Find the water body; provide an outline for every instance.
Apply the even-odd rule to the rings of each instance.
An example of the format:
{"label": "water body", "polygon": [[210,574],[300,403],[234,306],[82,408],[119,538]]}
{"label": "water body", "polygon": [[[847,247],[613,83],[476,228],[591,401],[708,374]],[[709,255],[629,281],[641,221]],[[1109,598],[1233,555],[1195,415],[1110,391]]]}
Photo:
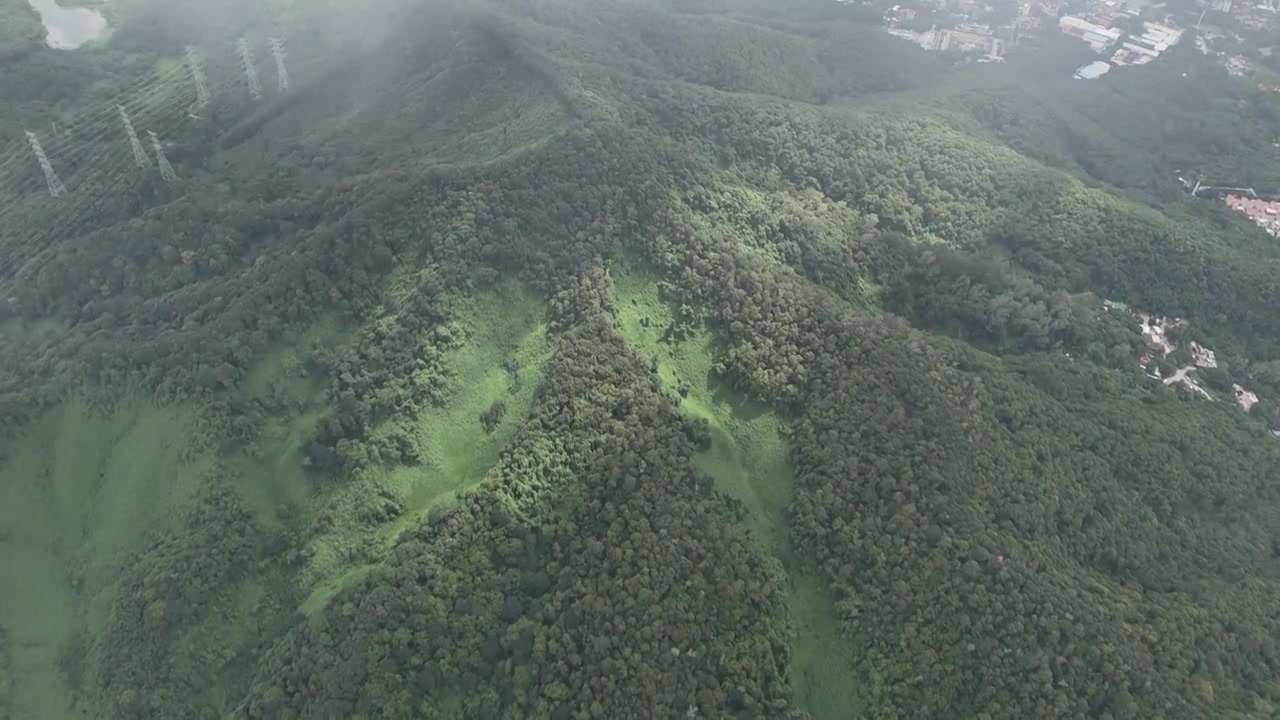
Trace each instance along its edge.
{"label": "water body", "polygon": [[28,0],[29,4],[37,11],[47,31],[46,41],[49,47],[61,49],[74,49],[99,36],[106,30],[107,22],[103,15],[96,10],[81,7],[65,8],[59,5],[56,0]]}

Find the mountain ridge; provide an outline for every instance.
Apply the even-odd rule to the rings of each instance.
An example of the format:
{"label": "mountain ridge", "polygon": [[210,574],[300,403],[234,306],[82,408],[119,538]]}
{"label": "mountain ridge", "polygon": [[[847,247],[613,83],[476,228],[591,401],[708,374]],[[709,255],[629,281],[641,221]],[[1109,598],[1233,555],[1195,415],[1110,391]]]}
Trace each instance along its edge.
{"label": "mountain ridge", "polygon": [[[1268,176],[1262,147],[1275,101],[1229,83],[1186,53],[1097,88],[1065,80],[1044,89],[1014,68],[949,67],[868,25],[863,11],[819,2],[795,9],[728,0],[692,4],[603,2],[496,2],[416,17],[417,6],[388,4],[392,40],[335,74],[320,53],[298,64],[322,69],[312,93],[256,115],[227,100],[225,119],[175,134],[177,186],[142,178],[121,187],[123,222],[70,228],[12,291],[5,328],[0,354],[13,372],[0,387],[6,437],[20,437],[33,419],[80,403],[109,420],[140,391],[156,417],[191,417],[204,471],[171,470],[202,489],[144,539],[92,612],[70,602],[64,647],[0,647],[17,673],[7,710],[16,714],[36,703],[117,718],[532,717],[1266,717],[1280,697],[1276,576],[1280,576],[1280,447],[1266,431],[1277,406],[1274,254],[1259,230],[1170,192],[1167,164],[1195,156],[1202,118],[1171,98],[1164,134],[1190,138],[1149,162],[1139,149],[1112,156],[1133,134],[1097,135],[1096,111],[1125,87],[1160,87],[1194,67],[1194,91],[1250,110],[1219,165]],[[1104,299],[1191,318],[1190,336],[1219,350],[1220,382],[1247,382],[1263,399],[1253,411],[1191,397],[1143,375],[1138,320]],[[42,491],[10,440],[0,470],[2,487]],[[144,39],[125,25],[95,57],[138,53]],[[1158,110],[1155,90],[1115,109],[1140,117]],[[36,107],[17,102],[0,120],[10,130]],[[82,658],[74,673],[40,663],[69,652]],[[4,564],[30,540],[0,534]],[[37,589],[5,588],[24,608],[41,601]],[[33,676],[64,696],[21,694]],[[49,577],[72,582],[77,566],[54,563]],[[19,617],[0,601],[0,639]]]}

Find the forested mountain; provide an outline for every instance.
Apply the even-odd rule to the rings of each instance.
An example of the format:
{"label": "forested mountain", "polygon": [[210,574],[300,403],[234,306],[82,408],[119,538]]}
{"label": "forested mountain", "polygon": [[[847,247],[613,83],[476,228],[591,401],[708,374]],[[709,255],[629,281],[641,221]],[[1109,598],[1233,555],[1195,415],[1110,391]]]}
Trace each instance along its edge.
{"label": "forested mountain", "polygon": [[[117,0],[110,40],[72,52],[22,46],[0,68],[0,140],[24,151],[28,128],[73,128],[49,147],[69,192],[52,199],[30,155],[4,164],[0,258],[0,718],[238,719],[361,718],[1272,718],[1280,705],[1280,441],[1270,433],[1280,402],[1280,244],[1222,204],[1181,192],[1178,171],[1278,188],[1280,95],[1259,92],[1181,45],[1157,62],[1081,83],[1038,64],[961,65],[883,33],[872,9],[816,0],[532,0],[267,3]],[[1202,372],[1207,398],[1145,375],[1139,318],[1126,307],[1188,320],[1180,334],[1216,349],[1219,367]],[[134,167],[127,141],[81,119],[121,102],[142,128],[159,127],[176,181]],[[244,94],[234,40],[272,33],[289,41],[290,90],[278,93],[264,54],[261,101]],[[213,102],[191,105],[182,49],[204,47]],[[1248,413],[1230,397],[1235,382],[1260,396]],[[128,101],[140,83],[173,101]]]}

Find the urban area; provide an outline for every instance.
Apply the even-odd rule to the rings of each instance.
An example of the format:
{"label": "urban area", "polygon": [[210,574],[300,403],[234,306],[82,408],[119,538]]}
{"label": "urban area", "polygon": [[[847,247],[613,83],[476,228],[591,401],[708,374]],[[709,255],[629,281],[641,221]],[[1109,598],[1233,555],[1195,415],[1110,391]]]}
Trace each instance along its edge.
{"label": "urban area", "polygon": [[[1253,187],[1226,187],[1206,185],[1201,181],[1197,181],[1193,184],[1179,174],[1177,179],[1191,196],[1204,198],[1219,197],[1226,203],[1229,208],[1246,216],[1264,231],[1274,237],[1280,237],[1280,202],[1275,195],[1261,197]],[[1280,149],[1280,140],[1275,145]]]}
{"label": "urban area", "polygon": [[1280,237],[1280,201],[1269,200],[1240,195],[1228,194],[1224,197],[1229,207],[1246,215],[1267,232],[1273,236]]}
{"label": "urban area", "polygon": [[[1246,3],[1239,0],[1169,0],[1152,4],[1138,0],[894,0],[882,5],[887,32],[931,51],[955,53],[958,62],[1015,63],[1056,42],[1061,50],[1063,39],[1076,38],[1097,57],[1074,70],[1075,78],[1089,80],[1133,66],[1147,65],[1184,41],[1234,75],[1250,77],[1261,91],[1280,91],[1280,73],[1257,62],[1272,55],[1265,39],[1280,27],[1279,0]],[[1193,339],[1187,319],[1161,316],[1108,300],[1108,310],[1134,315],[1140,326],[1144,349],[1135,360],[1149,379],[1207,401],[1229,401],[1248,413],[1259,401],[1257,394],[1222,371],[1215,351]],[[1232,209],[1247,216],[1270,235],[1280,238],[1280,200],[1262,196],[1251,187],[1219,187],[1177,176],[1189,196],[1223,201]],[[841,0],[872,5],[873,0]],[[1271,432],[1280,439],[1280,429]]]}
{"label": "urban area", "polygon": [[1237,75],[1259,75],[1267,89],[1280,90],[1280,75],[1260,68],[1248,55],[1270,56],[1270,47],[1252,47],[1249,35],[1265,33],[1279,26],[1276,7],[1280,0],[1249,2],[1238,0],[1183,0],[1153,3],[1142,0],[902,0],[885,8],[884,19],[887,32],[935,52],[954,51],[976,62],[1006,62],[1020,50],[1036,50],[1054,35],[1075,37],[1092,49],[1097,59],[1075,69],[1075,78],[1091,80],[1121,68],[1149,63],[1188,37],[1194,37],[1194,46]]}

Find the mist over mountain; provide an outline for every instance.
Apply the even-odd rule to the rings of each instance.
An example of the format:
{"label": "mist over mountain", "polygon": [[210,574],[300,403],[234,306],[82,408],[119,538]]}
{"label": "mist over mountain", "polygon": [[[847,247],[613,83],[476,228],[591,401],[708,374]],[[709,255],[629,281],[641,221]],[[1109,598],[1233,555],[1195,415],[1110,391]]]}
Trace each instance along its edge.
{"label": "mist over mountain", "polygon": [[1071,76],[1088,49],[1045,20],[1043,41],[990,63],[888,34],[879,5],[751,0],[293,0],[121,0],[87,6],[105,25],[76,49],[56,49],[32,7],[9,0],[0,5],[0,682],[0,719],[749,718],[1273,718],[1280,698],[1280,246],[1266,225],[1218,198],[1280,195],[1280,97],[1259,74],[1242,79],[1187,34],[1155,60],[1084,81]]}

